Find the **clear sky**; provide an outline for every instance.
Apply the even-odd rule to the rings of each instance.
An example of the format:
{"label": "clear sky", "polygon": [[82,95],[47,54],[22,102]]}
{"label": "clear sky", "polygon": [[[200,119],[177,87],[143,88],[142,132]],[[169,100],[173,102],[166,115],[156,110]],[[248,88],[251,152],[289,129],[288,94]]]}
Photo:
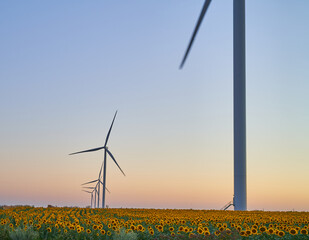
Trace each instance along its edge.
{"label": "clear sky", "polygon": [[[233,198],[233,174],[232,31],[232,0],[213,0],[207,13],[183,71],[178,68],[203,4],[203,0],[147,0],[113,1],[109,0],[79,1],[38,1],[0,1],[0,204],[27,204],[42,206],[49,204],[61,206],[89,206],[89,196],[81,190],[80,184],[97,178],[104,153],[99,152],[69,156],[71,152],[102,146],[114,113],[118,108],[118,113],[108,146],[127,176],[123,176],[112,161],[108,158],[107,173],[107,186],[112,193],[107,195],[106,202],[110,207],[137,207],[218,209]],[[309,0],[247,0],[246,5],[247,97],[247,169],[248,209],[283,210],[309,210],[309,124],[309,14]]]}

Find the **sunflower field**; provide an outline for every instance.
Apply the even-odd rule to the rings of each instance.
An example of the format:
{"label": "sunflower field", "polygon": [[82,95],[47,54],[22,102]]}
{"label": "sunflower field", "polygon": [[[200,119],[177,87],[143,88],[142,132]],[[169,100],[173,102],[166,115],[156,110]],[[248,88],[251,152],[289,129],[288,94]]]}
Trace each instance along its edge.
{"label": "sunflower field", "polygon": [[0,209],[0,240],[37,239],[66,239],[70,240],[89,239],[161,239],[309,239],[308,231],[309,225],[309,212],[294,212],[234,211],[199,210],[137,209],[100,209],[78,208],[53,208],[15,207],[6,209]]}

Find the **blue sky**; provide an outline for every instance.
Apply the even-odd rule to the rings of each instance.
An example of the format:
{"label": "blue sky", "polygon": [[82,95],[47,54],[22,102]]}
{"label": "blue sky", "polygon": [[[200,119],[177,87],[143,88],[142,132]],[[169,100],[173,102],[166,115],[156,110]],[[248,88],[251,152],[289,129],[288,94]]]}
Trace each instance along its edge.
{"label": "blue sky", "polygon": [[[119,207],[219,208],[232,199],[233,187],[232,45],[232,1],[224,0],[212,1],[183,71],[178,68],[204,1],[173,0],[169,1],[133,1],[26,1],[22,2],[2,1],[0,5],[0,107],[1,111],[0,128],[1,193],[0,204],[73,205],[86,206],[89,198],[81,192],[79,184],[96,177],[102,158],[102,153],[68,157],[68,153],[102,145],[115,111],[119,111],[110,140],[110,148],[127,176],[123,178],[111,161],[108,166],[107,183],[112,192],[107,201],[110,206]],[[305,0],[292,1],[282,0],[252,0],[246,2],[247,106],[248,209],[308,210],[309,195],[301,187],[308,181],[309,104],[308,83],[309,2]]]}

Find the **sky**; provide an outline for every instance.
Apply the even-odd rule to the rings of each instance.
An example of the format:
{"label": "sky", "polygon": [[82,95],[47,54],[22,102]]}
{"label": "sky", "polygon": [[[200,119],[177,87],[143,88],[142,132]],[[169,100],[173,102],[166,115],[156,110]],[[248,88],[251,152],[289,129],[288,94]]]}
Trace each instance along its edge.
{"label": "sky", "polygon": [[[0,205],[28,204],[38,206],[77,206],[84,207],[90,204],[90,195],[81,191],[81,184],[97,178],[103,158],[102,151],[69,156],[69,153],[102,146],[116,109],[118,113],[108,144],[110,150],[125,173],[125,178],[109,157],[107,164],[107,186],[111,193],[106,195],[106,204],[110,207],[145,208],[219,209],[233,199],[233,5],[231,0],[213,0],[208,10],[183,70],[178,69],[203,4],[202,0],[185,0],[75,1],[77,0],[30,1],[0,1],[0,12]],[[288,210],[309,211],[308,175],[309,167],[309,80],[309,0],[247,0],[246,5],[247,175],[248,210]]]}

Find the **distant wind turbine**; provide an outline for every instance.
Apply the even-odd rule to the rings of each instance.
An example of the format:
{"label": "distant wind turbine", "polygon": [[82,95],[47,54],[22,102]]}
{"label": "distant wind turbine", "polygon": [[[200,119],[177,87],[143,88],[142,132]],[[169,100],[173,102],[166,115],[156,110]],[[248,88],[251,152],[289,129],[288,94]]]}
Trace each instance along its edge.
{"label": "distant wind turbine", "polygon": [[[100,186],[101,183],[103,185],[102,181],[101,181],[99,177],[98,179],[91,181],[81,184],[82,186],[87,185],[93,183],[98,183],[94,186],[96,187],[85,187],[83,188],[88,188],[92,189],[96,188],[99,190],[96,190],[97,194],[97,198],[98,200],[96,204],[96,205],[99,209],[99,198],[100,190],[99,192]],[[110,192],[106,186],[106,191],[110,193]]]}
{"label": "distant wind turbine", "polygon": [[98,194],[97,187],[98,186],[96,183],[95,187],[82,187],[85,188],[81,190],[83,191],[87,191],[84,189],[92,189],[92,193],[91,198],[93,197],[93,192],[95,194],[94,197],[94,205],[93,203],[94,208],[96,208],[97,198],[97,192]]}
{"label": "distant wind turbine", "polygon": [[82,151],[69,154],[70,155],[78,154],[83,153],[97,151],[103,149],[104,149],[104,163],[103,178],[103,182],[102,201],[102,208],[105,208],[105,199],[106,181],[106,162],[107,154],[110,156],[120,170],[123,174],[125,177],[125,174],[117,162],[112,154],[108,149],[107,145],[108,141],[114,122],[115,118],[117,114],[117,111],[116,111],[111,125],[106,138],[104,146],[92,149]]}
{"label": "distant wind turbine", "polygon": [[93,196],[94,189],[93,191],[91,191],[81,190],[87,193],[90,193],[91,195],[91,201],[90,208],[92,208]]}
{"label": "distant wind turbine", "polygon": [[[246,174],[246,89],[245,85],[246,79],[245,56],[245,0],[233,0],[233,50],[234,54],[233,58],[234,78],[233,84],[234,94],[234,136],[234,195],[233,204],[235,210],[247,210],[247,197]],[[210,4],[211,0],[205,0],[204,4],[195,28],[188,46],[183,59],[180,65],[180,69],[183,67],[190,50],[205,14]]]}

